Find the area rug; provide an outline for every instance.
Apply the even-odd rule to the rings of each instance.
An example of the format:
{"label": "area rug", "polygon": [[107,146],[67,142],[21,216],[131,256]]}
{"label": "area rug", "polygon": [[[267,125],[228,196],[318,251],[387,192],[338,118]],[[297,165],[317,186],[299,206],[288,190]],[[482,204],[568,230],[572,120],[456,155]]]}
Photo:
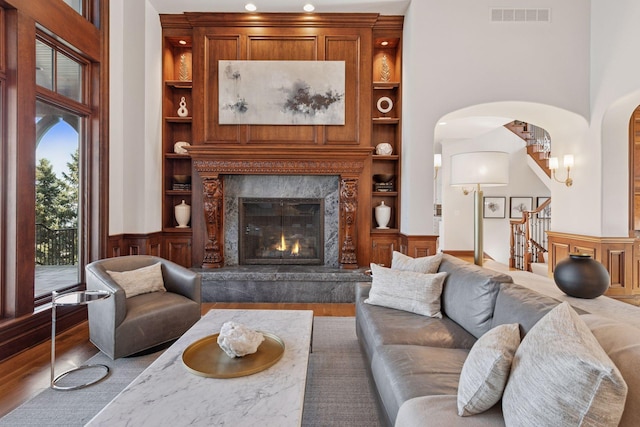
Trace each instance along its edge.
{"label": "area rug", "polygon": [[[302,426],[362,426],[373,427],[382,425],[372,389],[355,334],[355,321],[353,317],[316,317],[314,321],[313,338],[313,351],[310,355]],[[101,353],[90,359],[87,363],[101,363],[111,367],[111,375],[105,380],[88,388],[72,391],[45,390],[1,419],[0,426],[18,427],[23,426],[83,426],[162,353],[157,352],[143,356],[111,360]]]}

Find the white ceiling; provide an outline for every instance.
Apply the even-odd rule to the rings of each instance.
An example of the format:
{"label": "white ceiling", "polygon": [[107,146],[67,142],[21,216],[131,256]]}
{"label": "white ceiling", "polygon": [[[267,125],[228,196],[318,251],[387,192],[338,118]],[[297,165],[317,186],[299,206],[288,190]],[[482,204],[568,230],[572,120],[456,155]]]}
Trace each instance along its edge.
{"label": "white ceiling", "polygon": [[245,12],[244,5],[250,2],[257,6],[257,12],[267,13],[286,12],[304,13],[301,7],[307,3],[314,4],[316,13],[379,13],[385,15],[404,15],[411,0],[149,0],[150,4],[160,13],[205,12]]}

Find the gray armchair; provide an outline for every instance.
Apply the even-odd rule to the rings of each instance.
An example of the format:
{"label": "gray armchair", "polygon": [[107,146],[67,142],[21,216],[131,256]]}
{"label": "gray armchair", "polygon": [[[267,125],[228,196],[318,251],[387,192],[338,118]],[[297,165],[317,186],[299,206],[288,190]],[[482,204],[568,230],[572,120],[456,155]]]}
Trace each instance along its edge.
{"label": "gray armchair", "polygon": [[[95,290],[100,289],[112,292],[112,297],[94,304],[88,304],[90,339],[99,349],[113,359],[130,355],[178,338],[201,318],[201,280],[200,275],[163,258],[143,255],[110,258],[96,261],[86,266],[86,275],[87,289]],[[158,263],[162,264],[163,281],[167,292],[153,292],[125,298],[125,292],[111,277],[106,271],[129,271]]]}

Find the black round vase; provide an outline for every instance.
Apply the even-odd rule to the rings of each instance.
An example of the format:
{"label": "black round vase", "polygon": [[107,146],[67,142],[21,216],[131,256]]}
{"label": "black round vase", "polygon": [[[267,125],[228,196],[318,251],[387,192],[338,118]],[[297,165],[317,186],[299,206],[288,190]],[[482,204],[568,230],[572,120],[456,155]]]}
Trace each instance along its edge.
{"label": "black round vase", "polygon": [[554,272],[554,279],[558,288],[570,296],[581,298],[595,298],[605,293],[609,286],[610,278],[606,268],[600,263],[587,254],[574,253],[569,255],[569,257],[556,264]]}

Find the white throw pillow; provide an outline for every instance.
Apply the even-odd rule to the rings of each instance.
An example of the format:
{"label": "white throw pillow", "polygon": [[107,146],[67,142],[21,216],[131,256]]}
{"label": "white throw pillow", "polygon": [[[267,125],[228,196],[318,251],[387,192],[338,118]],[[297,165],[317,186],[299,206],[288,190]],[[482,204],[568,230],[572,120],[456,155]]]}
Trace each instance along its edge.
{"label": "white throw pillow", "polygon": [[447,273],[427,274],[389,269],[372,263],[372,286],[368,297],[365,303],[407,311],[427,316],[441,318],[440,301],[444,280]]}
{"label": "white throw pillow", "polygon": [[518,323],[500,325],[488,331],[478,339],[471,349],[468,356],[463,365],[460,377],[457,397],[458,415],[467,416],[483,412],[494,406],[501,398],[510,373],[511,365],[514,355],[520,343],[520,333]]}
{"label": "white throw pillow", "polygon": [[128,271],[120,272],[107,270],[107,272],[119,286],[123,288],[126,298],[129,298],[137,295],[159,291],[166,291],[163,280],[161,263],[157,263],[150,266]]}
{"label": "white throw pillow", "polygon": [[618,425],[624,408],[628,388],[616,366],[607,355],[584,322],[567,302],[563,302],[538,321],[524,338],[515,355],[510,376],[505,389],[502,402],[505,423],[509,426],[595,426],[602,427]]}
{"label": "white throw pillow", "polygon": [[396,251],[393,251],[391,268],[397,270],[410,271],[428,274],[434,274],[438,272],[438,269],[442,259],[442,252],[432,256],[413,258]]}

